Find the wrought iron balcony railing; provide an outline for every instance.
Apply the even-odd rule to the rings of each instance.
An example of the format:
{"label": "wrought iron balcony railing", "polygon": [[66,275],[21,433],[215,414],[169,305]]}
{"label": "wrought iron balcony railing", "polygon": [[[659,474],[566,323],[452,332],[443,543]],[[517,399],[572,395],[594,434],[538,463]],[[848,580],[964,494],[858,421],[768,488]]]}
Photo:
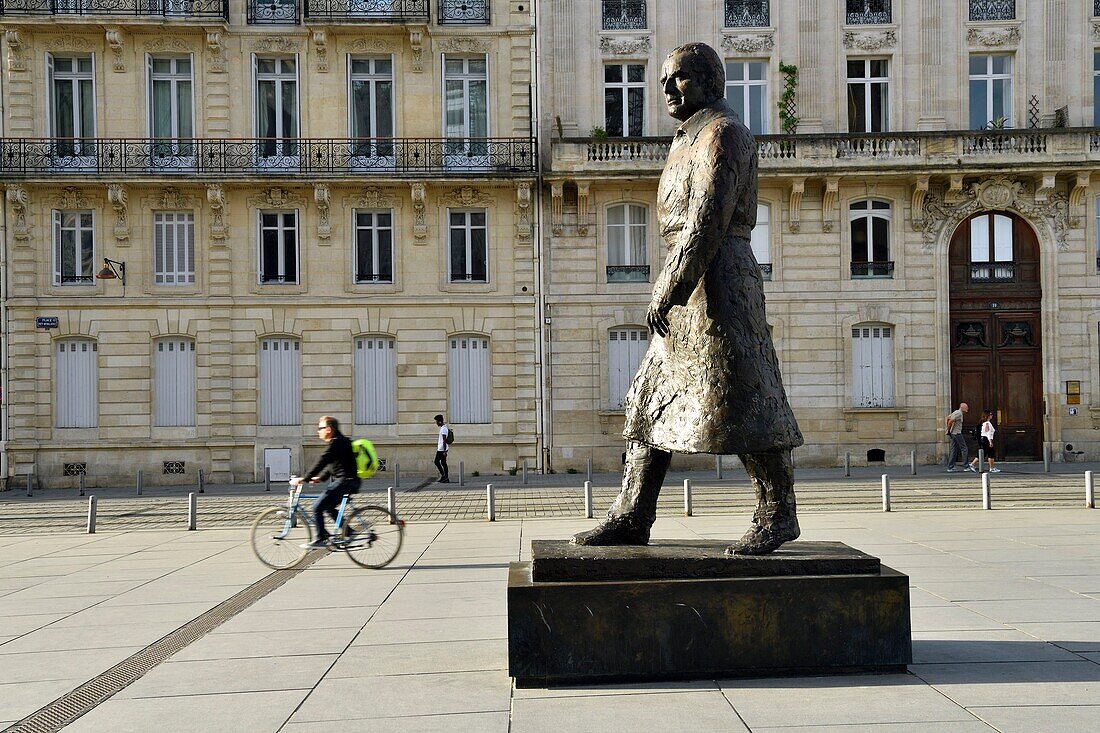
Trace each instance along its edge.
{"label": "wrought iron balcony railing", "polygon": [[969,21],[993,21],[1012,20],[1016,18],[1015,7],[1015,0],[969,0]]}
{"label": "wrought iron balcony railing", "polygon": [[1100,0],[1094,0],[1093,11],[1093,16],[1095,17],[1100,16]]}
{"label": "wrought iron balcony railing", "polygon": [[647,28],[646,5],[646,0],[602,0],[602,29],[607,30],[635,30]]}
{"label": "wrought iron balcony railing", "polygon": [[438,7],[438,21],[440,25],[487,25],[490,21],[490,9],[489,0],[436,0]]}
{"label": "wrought iron balcony railing", "polygon": [[297,24],[299,20],[299,5],[298,0],[246,0],[246,23],[251,24]]}
{"label": "wrought iron balcony railing", "polygon": [[645,283],[649,282],[650,270],[650,265],[610,265],[606,266],[607,283]]}
{"label": "wrought iron balcony railing", "polygon": [[228,19],[228,0],[0,0],[0,16],[119,16],[152,17],[174,20],[189,20]]}
{"label": "wrought iron balcony railing", "polygon": [[766,27],[770,25],[770,5],[769,0],[725,0],[724,9],[724,24],[726,28],[743,27]]}
{"label": "wrought iron balcony railing", "polygon": [[94,284],[95,281],[93,275],[59,275],[54,277],[57,283],[62,285],[85,284]]}
{"label": "wrought iron balcony railing", "polygon": [[971,263],[970,270],[970,281],[977,283],[1011,283],[1016,281],[1016,272],[1015,263],[1009,262],[998,262],[994,263]]}
{"label": "wrought iron balcony railing", "polygon": [[353,23],[386,22],[392,23],[419,22],[427,23],[429,16],[429,0],[301,0],[303,9],[304,18],[307,22],[314,21]]}
{"label": "wrought iron balcony railing", "polygon": [[340,138],[156,139],[59,138],[0,138],[0,177],[75,176],[123,175],[153,177],[177,176],[254,177],[320,176],[324,177],[411,176],[438,175],[460,177],[471,174],[510,175],[532,174],[536,167],[536,141],[531,138]]}
{"label": "wrought iron balcony railing", "polygon": [[894,261],[879,261],[875,262],[850,262],[852,278],[892,278],[894,270]]}
{"label": "wrought iron balcony railing", "polygon": [[846,6],[845,23],[849,25],[874,24],[887,24],[892,22],[892,13],[891,0],[846,0]]}

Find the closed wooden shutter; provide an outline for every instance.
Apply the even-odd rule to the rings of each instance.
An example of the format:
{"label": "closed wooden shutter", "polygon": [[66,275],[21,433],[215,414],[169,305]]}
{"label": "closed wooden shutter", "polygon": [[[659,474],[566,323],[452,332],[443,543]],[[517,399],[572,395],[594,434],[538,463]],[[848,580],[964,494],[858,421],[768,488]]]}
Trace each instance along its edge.
{"label": "closed wooden shutter", "polygon": [[491,365],[488,339],[480,336],[456,336],[450,338],[449,366],[448,377],[450,421],[456,423],[490,423],[492,411],[491,394]]}
{"label": "closed wooden shutter", "polygon": [[355,385],[355,423],[364,425],[375,424],[396,424],[396,352],[394,338],[371,336],[356,339],[354,357]]}
{"label": "closed wooden shutter", "polygon": [[97,343],[86,339],[70,339],[57,342],[56,384],[56,410],[57,428],[82,428],[97,427],[98,416],[97,405],[98,398]]}
{"label": "closed wooden shutter", "polygon": [[196,371],[195,342],[189,339],[170,338],[158,340],[155,345],[154,356],[154,425],[167,427],[192,426],[196,425]]}
{"label": "closed wooden shutter", "polygon": [[301,425],[301,382],[300,341],[286,338],[267,338],[260,343],[259,380],[260,425]]}
{"label": "closed wooden shutter", "polygon": [[627,392],[648,347],[648,333],[646,329],[628,328],[630,329],[612,329],[609,334],[609,407],[613,410],[623,410]]}
{"label": "closed wooden shutter", "polygon": [[887,326],[860,326],[853,329],[853,404],[857,407],[893,407],[895,402],[892,328]]}

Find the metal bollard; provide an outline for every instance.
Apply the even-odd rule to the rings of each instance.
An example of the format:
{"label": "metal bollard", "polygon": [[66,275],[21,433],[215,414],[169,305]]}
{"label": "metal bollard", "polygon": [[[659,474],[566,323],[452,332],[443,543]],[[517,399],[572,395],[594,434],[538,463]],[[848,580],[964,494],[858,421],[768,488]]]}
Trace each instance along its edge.
{"label": "metal bollard", "polygon": [[591,481],[584,481],[584,498],[585,518],[589,519],[593,518],[593,507],[592,488]]}
{"label": "metal bollard", "polygon": [[912,450],[910,454],[910,461],[911,475],[917,475],[917,466],[916,459],[915,450]]}
{"label": "metal bollard", "polygon": [[723,480],[723,475],[722,456],[717,454],[715,455],[716,473],[716,479]]}
{"label": "metal bollard", "polygon": [[587,479],[590,483],[592,481],[593,469],[593,463],[591,458],[587,458]]}
{"label": "metal bollard", "polygon": [[528,462],[525,458],[522,463],[522,484],[525,485],[528,483]]}
{"label": "metal bollard", "polygon": [[141,496],[143,491],[143,471],[139,469],[136,473],[136,495]]}
{"label": "metal bollard", "polygon": [[978,453],[978,469],[979,473],[986,473],[986,461],[985,457],[984,448],[979,448]]}
{"label": "metal bollard", "polygon": [[1045,444],[1043,450],[1044,472],[1049,473],[1051,470],[1051,452],[1049,444]]}
{"label": "metal bollard", "polygon": [[196,493],[192,492],[188,494],[188,530],[193,531],[197,529],[197,498]]}
{"label": "metal bollard", "polygon": [[27,477],[26,494],[29,497],[33,496],[33,473],[28,473]]}
{"label": "metal bollard", "polygon": [[[392,517],[396,517],[396,501],[395,490],[392,486],[387,488],[387,508]],[[393,523],[393,519],[390,519],[391,523]]]}
{"label": "metal bollard", "polygon": [[270,466],[264,466],[264,487],[265,492],[270,492],[271,483]]}
{"label": "metal bollard", "polygon": [[464,475],[464,462],[460,460],[459,469],[459,486],[465,486]]}
{"label": "metal bollard", "polygon": [[983,509],[987,510],[991,509],[990,477],[990,473],[982,473],[982,485]]}
{"label": "metal bollard", "polygon": [[1095,509],[1093,473],[1092,471],[1085,471],[1085,502],[1086,508]]}
{"label": "metal bollard", "polygon": [[488,521],[495,521],[495,496],[492,484],[486,484],[487,515]]}
{"label": "metal bollard", "polygon": [[87,521],[87,533],[94,534],[96,529],[96,522],[97,500],[96,496],[93,495],[89,497]]}
{"label": "metal bollard", "polygon": [[202,494],[206,492],[204,490],[205,482],[204,469],[200,468],[198,471],[198,493]]}
{"label": "metal bollard", "polygon": [[891,512],[890,495],[890,485],[889,476],[886,474],[882,474],[881,478],[882,492],[882,508],[883,512]]}
{"label": "metal bollard", "polygon": [[79,476],[79,494],[82,498],[85,494],[86,476],[82,472]]}
{"label": "metal bollard", "polygon": [[394,467],[394,484],[395,488],[400,488],[400,475],[399,462],[395,462]]}
{"label": "metal bollard", "polygon": [[692,505],[692,488],[690,479],[684,479],[684,512],[686,516],[693,516]]}
{"label": "metal bollard", "polygon": [[845,477],[850,477],[851,463],[851,456],[850,452],[846,452],[844,460],[844,473]]}

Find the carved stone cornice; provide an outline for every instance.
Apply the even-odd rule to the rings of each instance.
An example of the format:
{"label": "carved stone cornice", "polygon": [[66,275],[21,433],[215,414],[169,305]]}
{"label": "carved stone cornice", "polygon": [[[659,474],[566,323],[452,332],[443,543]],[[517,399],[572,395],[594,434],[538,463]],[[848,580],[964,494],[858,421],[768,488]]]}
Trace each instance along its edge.
{"label": "carved stone cornice", "polygon": [[[581,236],[588,236],[589,232],[589,215],[590,183],[586,181],[582,182],[577,182],[577,233]],[[624,189],[624,195],[629,197],[629,192]]]}
{"label": "carved stone cornice", "polygon": [[186,210],[196,208],[198,204],[197,199],[193,196],[184,193],[174,186],[166,186],[158,198],[154,199],[155,205],[159,208],[167,210]]}
{"label": "carved stone cornice", "polygon": [[210,30],[206,32],[206,45],[210,52],[209,61],[209,70],[213,73],[226,73],[227,69],[227,59],[225,53],[225,43],[221,30]]}
{"label": "carved stone cornice", "polygon": [[747,54],[756,55],[771,52],[774,48],[774,34],[770,33],[763,34],[741,34],[724,36],[721,42],[721,46],[724,51],[735,54]]}
{"label": "carved stone cornice", "polygon": [[300,38],[296,37],[274,36],[267,36],[256,40],[253,44],[253,49],[258,52],[270,53],[289,54],[300,52]]}
{"label": "carved stone cornice", "polygon": [[914,231],[920,231],[923,227],[925,216],[925,201],[929,191],[930,181],[930,176],[922,176],[915,180],[914,183],[911,198],[911,226]]}
{"label": "carved stone cornice", "polygon": [[49,50],[66,51],[92,51],[94,48],[93,43],[85,37],[68,34],[53,37],[47,40],[45,45]]}
{"label": "carved stone cornice", "polygon": [[374,186],[367,186],[357,193],[344,197],[342,202],[345,207],[370,209],[389,209],[394,208],[397,202],[396,192],[390,189]]}
{"label": "carved stone cornice", "polygon": [[1035,197],[1036,201],[1044,203],[1048,201],[1056,186],[1056,174],[1052,172],[1045,172],[1038,175],[1036,179]]}
{"label": "carved stone cornice", "polygon": [[125,72],[124,45],[124,38],[122,30],[116,27],[112,27],[105,30],[105,37],[107,45],[111,49],[113,56],[113,61],[112,70],[115,72]]}
{"label": "carved stone cornice", "polygon": [[893,30],[872,32],[858,32],[850,31],[844,33],[843,44],[845,48],[854,50],[867,51],[877,51],[895,48],[897,41],[897,33]]}
{"label": "carved stone cornice", "polygon": [[323,73],[328,72],[329,68],[328,61],[328,40],[326,31],[322,29],[312,31],[312,39],[317,57],[317,71]]}
{"label": "carved stone cornice", "polygon": [[228,227],[226,223],[227,207],[227,198],[223,184],[206,184],[207,200],[212,213],[210,225],[210,235],[213,240],[225,240],[228,235]]}
{"label": "carved stone cornice", "polygon": [[247,203],[254,207],[278,209],[300,206],[303,202],[301,195],[296,191],[281,187],[269,187],[258,195],[251,196],[246,199]]}
{"label": "carved stone cornice", "polygon": [[982,28],[972,27],[967,30],[967,40],[969,45],[990,48],[997,48],[1017,45],[1021,37],[1020,29],[1016,26],[1009,27]]}
{"label": "carved stone cornice", "polygon": [[1100,41],[1100,23],[1093,22],[1092,29],[1093,38]]}
{"label": "carved stone cornice", "polygon": [[446,53],[488,53],[492,46],[489,40],[473,36],[455,36],[438,40],[436,46],[439,51]]}
{"label": "carved stone cornice", "polygon": [[9,184],[6,188],[6,199],[13,214],[12,231],[14,240],[24,242],[30,240],[30,227],[27,217],[27,211],[29,204],[29,194],[25,187],[15,184]]}
{"label": "carved stone cornice", "polygon": [[1068,202],[1071,210],[1069,223],[1071,227],[1078,228],[1083,224],[1086,196],[1090,186],[1091,180],[1091,176],[1089,172],[1078,172],[1075,177],[1073,186],[1069,195]]}
{"label": "carved stone cornice", "polygon": [[160,37],[149,40],[145,45],[146,50],[152,52],[166,52],[189,53],[194,51],[194,46],[185,39],[177,37]]}
{"label": "carved stone cornice", "polygon": [[423,71],[423,63],[424,35],[423,31],[416,29],[411,29],[409,33],[409,41],[412,54],[411,65],[412,71],[418,73]]}
{"label": "carved stone cornice", "polygon": [[523,182],[517,185],[516,193],[517,197],[516,234],[517,241],[527,242],[531,240],[533,230],[531,216],[532,188],[530,182]]}
{"label": "carved stone cornice", "polygon": [[328,240],[331,236],[330,209],[330,190],[328,184],[314,184],[314,198],[318,213],[317,235],[319,239]]}
{"label": "carved stone cornice", "polygon": [[601,35],[599,42],[599,48],[604,56],[643,56],[648,55],[652,47],[652,42],[650,36],[621,36]]}
{"label": "carved stone cornice", "polygon": [[74,186],[63,187],[56,195],[55,200],[57,208],[70,210],[91,208],[89,201],[82,189]]}
{"label": "carved stone cornice", "polygon": [[830,176],[825,178],[824,182],[825,184],[822,202],[822,210],[823,230],[828,232],[832,231],[835,223],[837,211],[837,205],[839,197],[839,190],[840,176]]}
{"label": "carved stone cornice", "polygon": [[561,235],[563,230],[563,199],[564,183],[561,181],[553,181],[551,184],[551,230],[554,235]]}
{"label": "carved stone cornice", "polygon": [[440,197],[442,203],[458,206],[467,207],[472,206],[487,205],[493,202],[493,197],[486,193],[470,186],[450,189]]}
{"label": "carved stone cornice", "polygon": [[426,220],[426,184],[418,182],[411,184],[411,194],[414,217],[413,226],[413,231],[414,239],[416,244],[425,244],[428,232]]}
{"label": "carved stone cornice", "polygon": [[369,53],[388,54],[393,52],[394,48],[393,44],[389,39],[371,36],[352,39],[347,42],[347,51],[354,53]]}
{"label": "carved stone cornice", "polygon": [[128,222],[128,195],[126,187],[120,184],[107,184],[108,201],[115,212],[116,220],[114,231],[115,238],[121,242],[129,240],[130,230]]}
{"label": "carved stone cornice", "polygon": [[792,179],[790,186],[789,199],[789,230],[794,233],[800,232],[801,203],[805,190],[805,178]]}
{"label": "carved stone cornice", "polygon": [[4,39],[7,46],[7,54],[8,68],[9,72],[21,72],[26,70],[26,51],[23,34],[19,29],[6,29],[4,32]]}

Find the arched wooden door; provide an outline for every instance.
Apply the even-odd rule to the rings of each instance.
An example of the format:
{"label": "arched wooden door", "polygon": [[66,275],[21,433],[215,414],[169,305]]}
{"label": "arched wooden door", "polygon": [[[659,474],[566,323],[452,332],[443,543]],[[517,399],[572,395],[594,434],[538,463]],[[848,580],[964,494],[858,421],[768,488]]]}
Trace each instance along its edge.
{"label": "arched wooden door", "polygon": [[1036,234],[1025,220],[1009,212],[997,211],[979,213],[965,220],[954,233],[949,251],[952,407],[963,401],[970,405],[965,428],[980,425],[982,409],[994,410],[996,428],[995,451],[997,459],[1036,459],[1042,456],[1043,424],[1042,358],[1040,309],[1041,297],[1039,250]]}

